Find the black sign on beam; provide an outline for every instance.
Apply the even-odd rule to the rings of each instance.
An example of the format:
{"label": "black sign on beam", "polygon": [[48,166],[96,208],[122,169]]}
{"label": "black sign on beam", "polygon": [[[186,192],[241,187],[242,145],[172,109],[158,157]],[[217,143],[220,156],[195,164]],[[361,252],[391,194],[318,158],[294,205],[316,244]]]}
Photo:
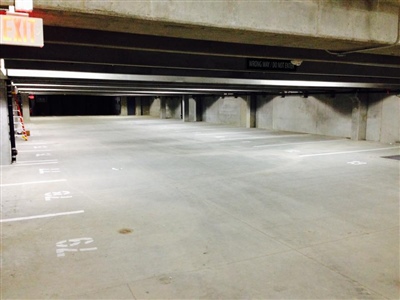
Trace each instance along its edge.
{"label": "black sign on beam", "polygon": [[257,59],[247,59],[247,69],[262,70],[281,71],[290,72],[294,72],[297,70],[297,66],[293,65],[290,60],[279,60]]}

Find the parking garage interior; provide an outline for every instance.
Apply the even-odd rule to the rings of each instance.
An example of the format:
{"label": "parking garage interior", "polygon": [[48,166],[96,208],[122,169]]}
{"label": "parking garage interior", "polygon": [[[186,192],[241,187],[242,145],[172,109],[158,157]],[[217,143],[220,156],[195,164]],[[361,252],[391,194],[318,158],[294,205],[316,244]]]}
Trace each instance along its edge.
{"label": "parking garage interior", "polygon": [[[1,178],[1,299],[398,299],[400,295],[399,223],[400,77],[400,6],[398,1],[387,0],[340,3],[328,1],[211,1],[207,2],[155,1],[142,2],[38,1],[28,16],[43,19],[44,47],[0,46]],[[9,117],[17,113],[22,115],[25,133]],[[0,2],[1,15],[6,15],[14,1]]]}

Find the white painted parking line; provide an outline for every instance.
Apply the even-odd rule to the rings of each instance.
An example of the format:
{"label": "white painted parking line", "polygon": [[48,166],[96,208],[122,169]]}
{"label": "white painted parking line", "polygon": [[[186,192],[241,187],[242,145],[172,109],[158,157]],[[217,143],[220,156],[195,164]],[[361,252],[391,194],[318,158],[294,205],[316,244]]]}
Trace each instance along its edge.
{"label": "white painted parking line", "polygon": [[400,147],[388,147],[384,148],[366,149],[362,150],[346,151],[336,152],[322,153],[312,154],[298,155],[301,157],[307,157],[324,156],[332,155],[345,154],[353,153],[368,152],[379,151],[384,150],[395,149],[399,149]]}
{"label": "white painted parking line", "polygon": [[59,161],[55,159],[50,159],[52,160],[39,160],[23,161],[17,161],[17,164],[20,164],[18,163],[23,164],[29,163],[44,162],[50,162]]}
{"label": "white painted parking line", "polygon": [[4,184],[0,184],[0,187],[17,186],[22,185],[37,184],[50,183],[59,182],[63,182],[68,181],[65,179],[59,179],[57,180],[38,181],[26,182],[14,183]]}
{"label": "white painted parking line", "polygon": [[37,152],[36,157],[48,156],[51,156],[53,154],[49,153],[38,153]]}
{"label": "white painted parking line", "polygon": [[39,174],[54,173],[59,173],[62,171],[58,168],[46,168],[44,169],[39,169]]}
{"label": "white painted parking line", "polygon": [[36,145],[48,145],[53,144],[55,143],[41,142],[29,142],[29,144],[20,144],[23,145],[29,146]]}
{"label": "white painted parking line", "polygon": [[348,139],[337,139],[333,140],[329,140],[317,141],[299,142],[292,143],[276,144],[258,145],[253,146],[253,148],[258,148],[271,147],[275,147],[291,145],[298,145],[314,143],[332,142],[347,140]]}
{"label": "white painted parking line", "polygon": [[[42,150],[40,149],[37,149],[33,150],[18,150],[18,153],[23,153],[34,152],[38,152]],[[47,149],[43,150],[47,152],[52,151],[52,150]]]}
{"label": "white painted parking line", "polygon": [[50,164],[54,164],[58,163],[58,160],[37,160],[33,161],[17,161],[17,163],[3,166],[0,166],[2,168],[11,168],[17,166],[26,166],[33,165]]}
{"label": "white painted parking line", "polygon": [[54,164],[58,164],[58,161],[46,162],[39,162],[39,161],[35,163],[18,163],[14,165],[17,166],[26,166],[39,165]]}
{"label": "white painted parking line", "polygon": [[296,137],[307,136],[311,134],[295,134],[293,135],[280,135],[262,136],[254,136],[252,137],[246,136],[235,138],[225,138],[220,140],[223,141],[230,141],[241,140],[246,139],[244,140],[263,139],[268,139],[281,138],[292,137]]}
{"label": "white painted parking line", "polygon": [[84,210],[78,210],[80,211],[75,211],[59,213],[49,214],[44,215],[40,215],[25,217],[14,218],[6,219],[0,219],[0,223],[10,222],[19,221],[29,220],[36,219],[53,217],[70,215],[84,213]]}

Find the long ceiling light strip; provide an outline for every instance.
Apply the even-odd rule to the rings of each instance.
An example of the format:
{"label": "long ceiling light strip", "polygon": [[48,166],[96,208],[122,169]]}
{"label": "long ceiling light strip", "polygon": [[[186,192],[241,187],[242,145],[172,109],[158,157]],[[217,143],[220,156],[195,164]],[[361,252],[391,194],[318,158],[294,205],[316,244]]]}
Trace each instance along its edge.
{"label": "long ceiling light strip", "polygon": [[154,82],[184,83],[193,84],[212,84],[235,85],[262,86],[296,87],[315,88],[372,88],[395,89],[400,88],[400,84],[367,83],[357,82],[338,82],[316,81],[288,80],[249,79],[221,78],[193,77],[171,76],[120,74],[85,72],[61,71],[28,70],[24,69],[7,69],[7,76],[12,77],[54,78],[61,79],[101,80],[118,81],[131,81]]}

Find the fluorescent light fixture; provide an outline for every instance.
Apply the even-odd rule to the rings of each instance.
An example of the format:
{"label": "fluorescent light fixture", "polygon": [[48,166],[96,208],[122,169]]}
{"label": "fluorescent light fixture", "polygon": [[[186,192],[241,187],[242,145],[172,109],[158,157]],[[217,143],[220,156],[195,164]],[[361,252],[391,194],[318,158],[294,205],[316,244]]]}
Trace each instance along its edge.
{"label": "fluorescent light fixture", "polygon": [[340,82],[318,81],[292,80],[247,79],[229,78],[190,77],[157,75],[139,75],[127,74],[105,73],[84,72],[64,71],[52,71],[25,69],[8,69],[7,73],[9,77],[42,78],[98,80],[114,81],[149,82],[161,82],[191,84],[217,84],[225,86],[230,85],[240,85],[250,87],[285,87],[308,88],[371,88],[394,89],[400,89],[400,84],[371,83],[355,82]]}

